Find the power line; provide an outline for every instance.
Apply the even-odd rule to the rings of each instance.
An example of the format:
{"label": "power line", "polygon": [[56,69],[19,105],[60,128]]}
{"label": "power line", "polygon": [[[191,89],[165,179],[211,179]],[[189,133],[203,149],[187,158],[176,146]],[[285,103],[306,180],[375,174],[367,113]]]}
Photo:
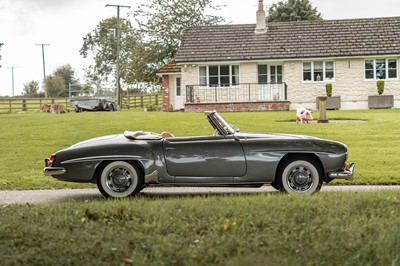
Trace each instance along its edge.
{"label": "power line", "polygon": [[12,97],[14,97],[14,68],[18,68],[20,67],[12,66],[11,67],[7,67],[7,68],[12,70]]}
{"label": "power line", "polygon": [[117,5],[113,5],[107,4],[106,7],[116,7],[117,9],[117,30],[116,28],[117,34],[117,46],[116,65],[116,100],[118,105],[121,106],[122,104],[121,94],[120,83],[120,36],[121,38],[120,29],[120,8],[128,8],[128,9],[132,6]]}
{"label": "power line", "polygon": [[48,96],[47,91],[44,87],[44,83],[46,78],[45,63],[44,46],[48,46],[51,44],[49,43],[40,43],[42,44],[35,43],[36,46],[41,46],[42,48],[42,54],[43,68],[43,72],[44,76],[43,81],[43,89],[45,93],[45,98],[49,97]]}

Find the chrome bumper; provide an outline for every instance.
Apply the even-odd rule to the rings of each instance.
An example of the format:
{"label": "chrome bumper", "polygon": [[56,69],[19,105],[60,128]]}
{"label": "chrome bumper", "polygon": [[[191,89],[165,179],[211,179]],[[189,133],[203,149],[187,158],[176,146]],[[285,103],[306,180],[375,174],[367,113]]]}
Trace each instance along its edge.
{"label": "chrome bumper", "polygon": [[350,181],[352,181],[353,180],[355,165],[354,163],[351,163],[349,167],[347,169],[343,169],[339,171],[329,172],[328,175],[330,178],[335,179],[344,179]]}
{"label": "chrome bumper", "polygon": [[44,171],[44,175],[47,176],[52,176],[65,174],[66,172],[65,168],[59,167],[45,167],[43,171]]}

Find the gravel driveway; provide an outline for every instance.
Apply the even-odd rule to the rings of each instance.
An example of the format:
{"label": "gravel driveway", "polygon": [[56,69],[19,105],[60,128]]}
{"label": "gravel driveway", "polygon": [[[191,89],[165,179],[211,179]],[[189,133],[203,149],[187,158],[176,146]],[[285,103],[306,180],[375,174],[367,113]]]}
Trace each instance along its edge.
{"label": "gravel driveway", "polygon": [[[49,190],[32,190],[10,191],[0,191],[0,204],[4,205],[13,204],[33,204],[59,202],[78,201],[82,201],[94,199],[105,199],[96,188],[93,189],[71,189]],[[148,197],[157,196],[186,195],[198,195],[221,194],[240,194],[263,193],[276,193],[277,191],[270,186],[264,186],[260,188],[239,188],[197,187],[154,187],[146,188],[140,193]],[[339,191],[346,191],[350,192],[363,191],[394,190],[400,190],[400,186],[323,186],[320,192]]]}

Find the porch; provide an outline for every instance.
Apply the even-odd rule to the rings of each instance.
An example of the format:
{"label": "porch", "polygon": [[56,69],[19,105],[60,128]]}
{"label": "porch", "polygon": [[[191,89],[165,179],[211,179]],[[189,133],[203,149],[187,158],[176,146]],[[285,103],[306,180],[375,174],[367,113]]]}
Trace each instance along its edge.
{"label": "porch", "polygon": [[290,106],[290,102],[287,101],[287,87],[286,83],[242,83],[238,84],[199,85],[186,85],[186,98],[185,111],[190,112],[200,112],[205,110],[232,111],[259,111],[282,110],[289,110]]}

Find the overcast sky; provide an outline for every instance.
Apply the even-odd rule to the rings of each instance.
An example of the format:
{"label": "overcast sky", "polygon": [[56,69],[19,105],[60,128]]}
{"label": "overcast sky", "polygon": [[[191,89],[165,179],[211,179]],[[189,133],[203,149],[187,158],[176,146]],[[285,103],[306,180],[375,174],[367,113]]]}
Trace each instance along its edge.
{"label": "overcast sky", "polygon": [[[117,4],[135,7],[144,0],[0,0],[0,43],[5,43],[0,52],[1,58],[0,63],[0,95],[12,95],[12,67],[14,67],[14,95],[21,95],[23,84],[33,80],[42,82],[43,78],[42,49],[37,44],[45,43],[50,45],[44,47],[45,55],[46,75],[50,74],[59,66],[69,64],[74,68],[81,82],[84,82],[82,68],[90,63],[89,59],[84,59],[78,54],[83,42],[82,38],[96,27],[99,21],[116,15],[116,8],[110,7],[105,8],[106,4]],[[400,0],[310,0],[322,15],[324,19],[362,18],[400,16]],[[220,5],[221,9],[218,14],[225,17],[227,21],[233,24],[250,23],[255,23],[258,0],[213,0],[214,5]],[[123,8],[120,16],[125,18],[130,10]],[[263,0],[266,6],[278,1]]]}

